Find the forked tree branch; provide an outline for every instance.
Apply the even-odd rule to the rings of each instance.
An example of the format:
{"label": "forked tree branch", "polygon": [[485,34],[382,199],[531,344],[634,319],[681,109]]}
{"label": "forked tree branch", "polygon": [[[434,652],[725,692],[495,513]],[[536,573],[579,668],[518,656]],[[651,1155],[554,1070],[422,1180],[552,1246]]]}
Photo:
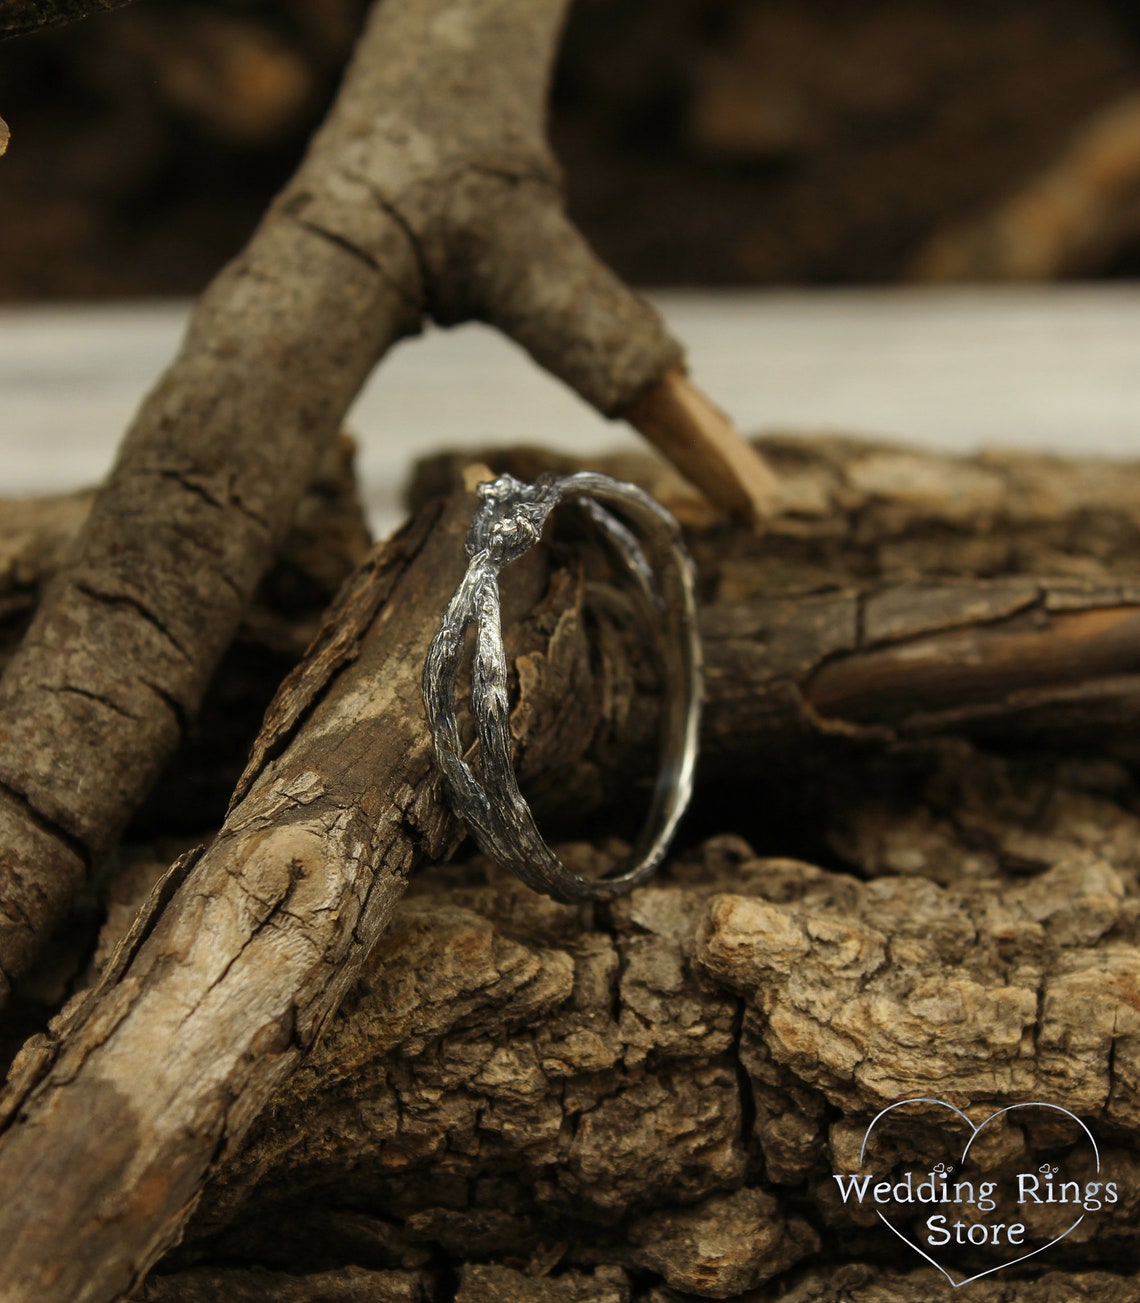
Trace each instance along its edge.
{"label": "forked tree branch", "polygon": [[[374,8],[333,108],[294,178],[274,202],[248,246],[212,283],[193,314],[181,352],[135,418],[109,480],[0,686],[0,1001],[66,911],[92,864],[104,856],[181,738],[256,586],[270,564],[314,465],[373,366],[396,340],[419,330],[426,315],[446,324],[476,317],[491,321],[606,415],[629,413],[670,452],[689,445],[687,466],[726,507],[755,521],[773,502],[772,476],[680,374],[681,352],[655,313],[598,261],[563,212],[556,167],[544,139],[545,100],[566,0],[388,0]],[[710,460],[690,451],[704,439],[716,451]]]}

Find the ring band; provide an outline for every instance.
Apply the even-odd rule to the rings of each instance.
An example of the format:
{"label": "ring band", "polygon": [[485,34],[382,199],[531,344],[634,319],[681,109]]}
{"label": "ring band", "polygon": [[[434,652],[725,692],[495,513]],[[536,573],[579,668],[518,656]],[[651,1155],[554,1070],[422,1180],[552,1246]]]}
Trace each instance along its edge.
{"label": "ring band", "polygon": [[[465,543],[469,566],[445,612],[425,660],[422,690],[435,753],[452,804],[486,854],[535,889],[565,903],[614,898],[648,877],[661,863],[692,793],[702,692],[702,657],[696,615],[693,566],[674,518],[642,489],[597,472],[584,471],[565,476],[544,474],[532,485],[507,475],[478,486],[479,504]],[[549,514],[561,501],[575,501],[599,527],[658,637],[664,696],[661,718],[662,758],[648,818],[630,856],[630,865],[612,877],[588,879],[565,868],[541,836],[514,774],[509,726],[508,667],[502,638],[498,584],[499,570],[537,544]],[[454,703],[455,685],[468,625],[476,626],[472,679],[472,704],[480,747],[482,784],[463,758]]]}

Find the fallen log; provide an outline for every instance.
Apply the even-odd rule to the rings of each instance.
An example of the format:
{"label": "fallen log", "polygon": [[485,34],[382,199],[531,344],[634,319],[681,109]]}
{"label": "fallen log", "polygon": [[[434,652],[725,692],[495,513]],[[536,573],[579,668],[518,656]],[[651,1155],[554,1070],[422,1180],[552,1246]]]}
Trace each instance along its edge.
{"label": "fallen log", "polygon": [[[276,727],[260,757],[266,776],[254,781],[209,849],[188,853],[165,875],[95,993],[68,1007],[53,1037],[22,1052],[6,1095],[0,1183],[24,1191],[3,1242],[0,1272],[8,1298],[75,1300],[118,1297],[135,1286],[162,1249],[176,1239],[207,1174],[313,1042],[389,915],[417,853],[438,856],[455,835],[440,807],[424,796],[434,778],[423,723],[407,709],[418,671],[407,656],[408,645],[425,645],[457,570],[468,505],[462,494],[444,527],[432,532],[439,510],[430,510],[351,584],[338,603],[328,636],[278,710],[308,711],[323,680],[348,663],[319,723],[311,717],[299,752]],[[360,657],[357,640],[393,593],[380,615],[381,637],[374,656]],[[26,1216],[57,1191],[53,1217]],[[93,1220],[88,1211],[98,1204],[107,1214]]]}
{"label": "fallen log", "polygon": [[[967,735],[998,743],[1090,748],[1132,761],[1140,726],[1140,473],[1135,464],[994,452],[958,459],[852,439],[771,437],[759,443],[780,479],[787,510],[757,539],[725,530],[669,468],[632,455],[589,463],[644,485],[686,522],[700,574],[708,695],[702,739],[702,772],[770,773],[804,757],[855,745],[876,748],[936,735]],[[544,469],[568,470],[581,463],[534,450],[485,450],[490,466],[531,479]],[[412,502],[454,479],[457,459],[444,456],[422,465]]]}
{"label": "fallen log", "polygon": [[[416,883],[324,1038],[214,1181],[171,1266],[240,1261],[296,1271],[330,1270],[347,1260],[374,1269],[420,1270],[437,1256],[537,1263],[553,1251],[562,1262],[644,1268],[701,1297],[735,1297],[837,1243],[852,1257],[883,1250],[874,1216],[855,1222],[836,1196],[831,1173],[848,1171],[866,1125],[885,1105],[920,1093],[960,1105],[978,1120],[1013,1102],[1057,1099],[1096,1128],[1122,1204],[1050,1256],[1054,1265],[1126,1265],[1136,1250],[1140,1130],[1136,814],[1102,795],[1098,813],[1120,833],[1111,849],[1088,842],[1093,796],[1053,769],[1047,869],[978,876],[967,830],[941,844],[949,886],[935,886],[914,863],[909,874],[870,881],[793,861],[758,858],[740,838],[722,836],[673,861],[662,880],[595,915],[535,898],[479,861],[462,876],[435,871]],[[1030,790],[1028,767],[952,746],[940,756],[941,780],[980,770],[992,822],[1026,838],[1008,789]],[[956,1140],[955,1119],[926,1112],[901,1123],[891,1143],[931,1164]],[[1004,1134],[1003,1168],[1036,1166],[1058,1137],[1011,1119]],[[1042,1208],[1032,1232],[1050,1239],[1058,1210]],[[910,802],[912,820],[929,806],[926,792]]]}
{"label": "fallen log", "polygon": [[[464,565],[463,542],[474,500],[460,490],[441,517],[439,504],[430,506],[351,580],[330,613],[325,629],[272,706],[226,822],[209,848],[184,855],[160,881],[96,990],[67,1007],[50,1037],[30,1043],[17,1059],[3,1106],[0,1182],[23,1193],[0,1212],[11,1221],[0,1234],[0,1272],[9,1298],[76,1300],[117,1297],[138,1283],[160,1252],[177,1238],[208,1174],[238,1140],[282,1080],[298,1065],[353,981],[416,864],[442,858],[460,835],[442,804],[418,691],[423,655]],[[531,679],[531,764],[548,773],[583,756],[610,721],[595,692],[571,676],[589,672],[573,572],[546,574],[543,556],[519,565],[504,615],[528,614],[515,631],[514,656],[528,659]],[[68,1187],[49,1215],[30,1215],[63,1180]],[[88,1216],[96,1202],[107,1215]]]}
{"label": "fallen log", "polygon": [[[19,1057],[4,1102],[0,1179],[21,1193],[0,1210],[1,1275],[10,1299],[109,1299],[138,1284],[203,1202],[160,1291],[213,1279],[234,1260],[296,1275],[342,1273],[329,1289],[432,1289],[431,1262],[491,1256],[573,1278],[629,1269],[711,1297],[796,1278],[830,1243],[855,1263],[876,1252],[872,1229],[840,1223],[827,1175],[883,1100],[922,1087],[975,1112],[1053,1088],[1099,1131],[1127,1189],[1136,1173],[1136,824],[1128,772],[1101,759],[988,758],[958,740],[899,749],[897,719],[856,723],[875,763],[851,770],[838,750],[808,786],[817,819],[801,831],[879,882],[769,858],[730,838],[675,860],[665,881],[603,911],[556,906],[477,865],[431,871],[369,960],[411,870],[456,846],[460,833],[440,804],[417,689],[422,654],[459,573],[470,502],[461,493],[441,515],[437,501],[358,573],[272,709],[222,833],[164,877],[99,982]],[[971,517],[954,484],[989,490],[992,461],[939,462],[865,445],[773,443],[767,451],[804,496],[812,477],[833,487],[759,547],[716,524],[693,532],[710,611],[853,586],[915,594],[914,558],[935,553],[959,623],[976,620],[980,638],[1026,608],[977,600],[1043,557],[1064,558],[1107,607],[1127,600],[1130,559],[1112,554],[1131,537],[1126,470],[1025,459],[1000,471],[1037,492],[989,498],[991,517]],[[506,572],[505,616],[518,683],[512,729],[539,808],[600,809],[618,774],[651,773],[655,686],[638,630],[580,539],[555,540]],[[1054,1251],[1066,1267],[1120,1266],[1133,1250],[1132,1201],[1084,1240]],[[931,1161],[948,1130],[924,1117],[894,1138]],[[755,1229],[742,1254],[722,1260],[723,1233],[743,1218]],[[1012,1156],[1039,1157],[1051,1138],[1010,1130]],[[760,735],[752,716],[724,744],[747,756]],[[604,868],[609,850],[569,847],[567,862]],[[897,645],[925,648],[926,616],[904,627]],[[989,550],[991,568],[964,603],[964,577]],[[342,1277],[347,1266],[406,1276],[387,1284]],[[934,1015],[951,990],[960,1003],[945,1026]],[[751,656],[757,666],[780,649],[771,636]],[[914,1013],[907,1001],[929,987],[931,1006]],[[1010,576],[991,563],[1000,544]]]}
{"label": "fallen log", "polygon": [[[646,486],[688,523],[690,544],[699,562],[709,682],[701,771],[762,775],[809,756],[858,744],[871,749],[936,735],[968,735],[995,743],[1087,748],[1132,761],[1140,715],[1140,467],[1106,461],[990,453],[974,458],[946,458],[861,440],[764,439],[759,446],[784,483],[790,509],[758,540],[728,529],[679,478],[651,459],[625,456],[588,463]],[[280,600],[252,608],[244,636],[295,660],[316,629],[318,608],[364,552],[358,508],[341,511],[351,489],[329,469],[305,511],[307,533],[286,546],[279,579],[269,581]],[[84,499],[21,504],[0,513],[0,664],[80,523]],[[587,463],[545,452],[498,449],[483,454],[491,466],[531,479],[547,468],[567,472]],[[414,505],[452,489],[464,459],[445,457],[422,463],[411,492]],[[241,763],[253,734],[220,738],[207,726],[199,766],[228,756],[227,772]],[[247,691],[224,673],[214,692],[230,702]],[[301,612],[287,609],[290,585],[315,597]],[[268,685],[259,685],[246,717],[264,709]],[[653,722],[644,717],[633,733],[650,737]],[[626,708],[638,714],[636,694]]]}

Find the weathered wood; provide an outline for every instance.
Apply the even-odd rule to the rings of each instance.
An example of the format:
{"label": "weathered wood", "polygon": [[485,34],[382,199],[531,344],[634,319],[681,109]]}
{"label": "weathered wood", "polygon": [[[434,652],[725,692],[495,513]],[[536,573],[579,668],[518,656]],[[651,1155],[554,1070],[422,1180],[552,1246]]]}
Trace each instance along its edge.
{"label": "weathered wood", "polygon": [[[710,674],[702,770],[762,773],[823,751],[957,732],[1007,742],[1089,746],[1130,760],[1140,731],[1140,626],[1140,471],[1130,465],[1015,455],[954,459],[857,442],[781,439],[765,443],[766,458],[778,467],[793,509],[755,542],[722,529],[699,498],[652,462],[632,457],[591,462],[646,484],[688,521],[703,575],[703,628]],[[23,616],[58,563],[79,518],[72,499],[16,506],[0,515],[0,608]],[[360,549],[358,522],[349,544],[338,544],[335,509],[322,527],[327,560],[297,558],[292,565],[330,567],[318,591],[327,595]],[[312,632],[312,608],[299,626],[259,606],[253,633],[296,654]],[[488,452],[493,463],[529,478],[552,466],[565,470],[579,463],[542,453]],[[423,464],[418,496],[447,487],[459,464],[451,459]],[[244,736],[227,741],[212,733],[213,763],[240,764]],[[266,698],[263,685],[252,708],[258,714]],[[228,677],[218,695],[233,698]]]}
{"label": "weathered wood", "polygon": [[[980,1119],[1008,1104],[1052,1099],[1086,1119],[1102,1139],[1103,1176],[1119,1183],[1121,1206],[1087,1224],[1079,1245],[1050,1249],[1051,1267],[1119,1267],[1134,1261],[1140,1168],[1140,935],[1137,931],[1137,818],[1126,781],[1109,794],[1093,767],[1000,760],[957,744],[942,749],[926,781],[888,808],[875,804],[876,776],[853,777],[822,823],[836,839],[857,822],[864,878],[756,856],[739,837],[720,837],[674,859],[659,882],[601,912],[553,905],[480,862],[416,881],[322,1041],[215,1179],[177,1257],[183,1262],[249,1261],[310,1272],[362,1260],[374,1268],[413,1268],[429,1257],[539,1261],[557,1245],[561,1261],[642,1268],[699,1297],[735,1297],[803,1263],[883,1254],[874,1212],[854,1217],[837,1199],[831,1173],[855,1170],[864,1128],[881,1107],[916,1094],[948,1100]],[[933,1109],[900,1123],[891,1140],[911,1164],[940,1162],[960,1141],[953,1120]],[[1035,1169],[1058,1136],[1012,1122],[1002,1131],[1000,1172]],[[1057,1233],[1057,1208],[1023,1212],[1035,1242]],[[1005,858],[981,851],[981,829],[1006,842]]]}
{"label": "weathered wood", "polygon": [[[931,1271],[904,1272],[858,1264],[834,1270],[826,1269],[812,1271],[789,1292],[778,1296],[787,1303],[957,1303],[962,1293]],[[1110,1303],[1126,1303],[1136,1295],[1138,1284],[1136,1276],[1093,1271],[1068,1273],[1046,1271],[1036,1279],[1012,1279],[1006,1274],[970,1283],[970,1297],[984,1303]],[[668,1291],[651,1295],[646,1303],[672,1303]],[[754,1303],[769,1303],[769,1296],[760,1295]]]}
{"label": "weathered wood", "polygon": [[[702,743],[702,773],[772,771],[804,757],[855,745],[880,746],[936,734],[964,734],[1006,742],[1046,742],[1134,757],[1140,732],[1140,471],[1136,464],[997,453],[957,459],[856,440],[772,438],[760,444],[779,477],[786,510],[756,539],[720,528],[704,504],[667,468],[633,455],[588,462],[644,484],[688,523],[700,574],[708,693]],[[484,452],[489,464],[531,479],[547,467],[565,471],[579,462],[523,448]],[[413,497],[446,484],[456,473],[455,458],[424,462]]]}
{"label": "weathered wood", "polygon": [[[618,416],[680,363],[682,352],[654,311],[599,262],[563,211],[557,168],[544,138],[545,96],[567,0],[462,0],[394,0],[374,7],[333,108],[297,172],[272,205],[247,247],[213,282],[195,309],[181,352],[138,412],[117,461],[0,685],[0,1003],[76,898],[90,869],[104,858],[187,730],[258,583],[272,562],[315,464],[373,366],[399,338],[417,332],[428,315],[445,325],[477,317],[496,325],[606,415]],[[729,509],[756,501],[733,478],[756,457],[744,447],[732,464],[722,460]]]}
{"label": "weathered wood", "polygon": [[[259,586],[205,696],[196,721],[135,817],[135,835],[196,834],[220,823],[264,711],[281,679],[296,663],[319,628],[324,609],[372,546],[352,470],[353,444],[343,438],[327,451],[300,503],[275,564]],[[91,506],[93,491],[57,497],[0,501],[0,669],[10,659],[52,575],[56,572]],[[43,972],[37,971],[30,980],[42,986]],[[49,963],[58,969],[60,955],[54,954]],[[74,960],[81,967],[85,958],[80,952]]]}
{"label": "weathered wood", "polygon": [[[343,435],[322,456],[294,514],[275,564],[255,594],[243,618],[239,637],[298,658],[320,626],[322,613],[343,582],[363,560],[372,545],[355,474],[355,443]],[[60,570],[93,506],[97,491],[89,489],[64,494],[29,498],[0,498],[0,669],[9,661],[53,576]]]}
{"label": "weathered wood", "polygon": [[435,1283],[426,1274],[399,1271],[377,1272],[350,1267],[303,1277],[281,1272],[250,1271],[230,1269],[192,1271],[169,1277],[158,1277],[148,1283],[138,1295],[140,1303],[251,1303],[430,1303],[436,1295]]}
{"label": "weathered wood", "polygon": [[[460,570],[470,500],[455,498],[441,519],[436,504],[349,583],[317,644],[279,696],[222,834],[167,875],[95,990],[20,1056],[6,1098],[0,1181],[20,1194],[0,1207],[0,1273],[11,1300],[108,1299],[140,1280],[215,1179],[183,1255],[319,1273],[347,1265],[421,1271],[427,1255],[472,1256],[563,1253],[654,1273],[681,1289],[739,1290],[788,1273],[838,1227],[828,1171],[883,1100],[921,1087],[978,1110],[1064,1080],[1067,1102],[1107,1131],[1115,1164],[1132,1174],[1137,1141],[1135,840],[1126,775],[1058,768],[1035,790],[1031,763],[989,760],[956,742],[921,753],[930,784],[909,797],[866,764],[825,769],[811,831],[867,875],[909,874],[872,882],[794,862],[763,860],[732,838],[676,861],[667,880],[601,912],[562,908],[475,868],[437,871],[368,961],[413,865],[440,858],[459,838],[440,801],[418,695],[421,658]],[[989,639],[1052,592],[1038,619],[1127,605],[1137,569],[1132,470],[1029,459],[936,460],[853,442],[767,446],[799,507],[759,541],[709,522],[693,531],[709,615],[736,612],[708,635],[714,678],[709,754],[746,760],[824,671],[888,647],[917,658],[949,627]],[[542,808],[596,809],[632,776],[652,770],[653,680],[639,629],[582,544],[551,544],[510,569],[503,602],[518,686],[512,721],[521,765]],[[866,724],[866,696],[831,690],[850,715],[809,718],[799,740],[879,743],[903,736],[898,711]],[[1112,1219],[1079,1248],[1091,1261],[1116,1265],[1130,1250],[1128,1222]],[[714,1229],[750,1218],[754,1237],[726,1258]],[[767,696],[773,728],[743,710],[736,676]],[[929,1119],[909,1135],[924,1157],[947,1138]],[[852,1256],[875,1252],[867,1230],[845,1228]],[[1060,660],[1042,659],[1059,691],[1072,679]],[[276,1090],[275,1106],[243,1150],[242,1138]],[[697,518],[705,511],[658,483],[660,494]],[[1023,584],[1046,563],[1070,577]],[[1092,685],[1121,650],[1087,663]],[[955,1019],[935,1017],[947,992],[956,992]],[[610,853],[568,849],[586,868]],[[930,1008],[910,1009],[910,993],[930,988]],[[972,719],[974,684],[951,731]],[[818,618],[838,592],[846,617]],[[994,700],[1009,695],[1002,661]]]}
{"label": "weathered wood", "polygon": [[[469,504],[461,495],[443,527],[433,532],[434,510],[391,545],[338,601],[332,636],[349,644],[335,690],[311,716],[300,747],[281,744],[208,851],[184,856],[161,883],[94,996],[66,1010],[55,1039],[23,1053],[5,1100],[6,1131],[0,1149],[0,1184],[24,1194],[5,1208],[14,1219],[0,1249],[0,1275],[8,1298],[76,1300],[115,1298],[136,1284],[162,1248],[176,1238],[205,1177],[312,1043],[386,921],[416,854],[440,855],[455,834],[429,793],[435,781],[425,725],[406,705],[417,688],[419,665],[410,649],[426,646],[441,606],[458,577]],[[388,597],[372,654],[359,656],[355,642],[372,621],[382,597]],[[60,1193],[54,1218],[27,1217],[53,1187]],[[87,1211],[98,1204],[107,1215],[93,1220]]]}
{"label": "weathered wood", "polygon": [[[5,1098],[0,1184],[23,1193],[0,1209],[0,1274],[10,1299],[104,1300],[129,1289],[179,1233],[209,1172],[237,1142],[277,1086],[296,1067],[353,981],[416,863],[443,857],[460,835],[441,802],[418,690],[423,656],[464,564],[463,542],[474,499],[460,491],[443,516],[431,505],[347,585],[309,656],[281,690],[224,827],[208,849],[183,857],[162,880],[95,992],[66,1009],[50,1037],[23,1050]],[[573,574],[555,572],[548,582],[541,553],[508,586],[506,614],[530,613],[513,638],[515,656],[527,660],[533,709],[529,764],[549,774],[581,755],[607,720],[592,687],[566,698],[565,661],[580,676],[589,672]],[[49,1217],[34,1212],[63,1181],[68,1186]],[[88,1216],[96,1202],[107,1216]]]}
{"label": "weathered wood", "polygon": [[[284,1303],[338,1303],[342,1300],[382,1303],[419,1303],[419,1295],[396,1292],[400,1287],[390,1283],[393,1273],[348,1272],[299,1278],[222,1269],[206,1273],[189,1273],[156,1281],[142,1296],[144,1303],[202,1303],[223,1297],[241,1303],[280,1299]],[[693,1297],[662,1286],[637,1293],[629,1276],[619,1269],[605,1268],[542,1277],[499,1265],[472,1264],[463,1271],[454,1303],[628,1303],[635,1298],[646,1303],[681,1303]],[[931,1270],[897,1271],[862,1263],[812,1269],[789,1289],[779,1285],[747,1293],[747,1303],[958,1303],[961,1294]],[[1099,1271],[1073,1273],[1050,1271],[1033,1280],[999,1277],[972,1283],[970,1296],[987,1303],[1131,1303],[1136,1294],[1137,1278]],[[755,1228],[741,1225],[741,1234],[752,1234]]]}

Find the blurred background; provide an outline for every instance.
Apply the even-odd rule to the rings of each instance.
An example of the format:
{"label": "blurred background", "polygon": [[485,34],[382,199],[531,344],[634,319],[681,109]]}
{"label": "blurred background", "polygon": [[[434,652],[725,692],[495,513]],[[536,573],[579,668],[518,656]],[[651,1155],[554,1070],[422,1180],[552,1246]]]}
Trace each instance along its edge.
{"label": "blurred background", "polygon": [[[633,282],[657,286],[764,286],[1130,277],[1140,271],[1140,4],[1119,0],[576,0],[564,41],[552,112],[552,136],[567,173],[571,211],[603,256]],[[0,45],[0,111],[13,133],[0,173],[0,299],[12,302],[190,295],[241,245],[271,194],[285,180],[333,92],[366,8],[362,0],[144,0],[130,8]]]}
{"label": "blurred background", "polygon": [[[651,297],[686,347],[694,377],[744,430],[839,431],[963,452],[989,444],[1134,457],[1140,445],[1140,289],[1140,0],[574,0],[553,92],[551,136],[567,177],[570,212],[604,258]],[[175,352],[193,297],[246,239],[271,196],[289,175],[333,95],[367,8],[365,0],[145,0],[81,22],[0,43],[0,112],[12,134],[0,167],[0,494],[48,493],[101,479],[136,406]],[[384,534],[403,518],[401,489],[416,458],[441,450],[533,441],[586,453],[643,446],[621,423],[608,423],[491,329],[473,324],[400,344],[377,370],[346,418],[359,444],[358,473],[374,529]]]}

